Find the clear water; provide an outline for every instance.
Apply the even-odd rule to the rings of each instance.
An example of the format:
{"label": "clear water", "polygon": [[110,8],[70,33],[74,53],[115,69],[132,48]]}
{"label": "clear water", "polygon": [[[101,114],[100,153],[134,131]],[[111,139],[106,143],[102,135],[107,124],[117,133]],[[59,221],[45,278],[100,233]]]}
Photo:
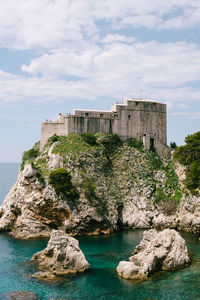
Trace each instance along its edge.
{"label": "clear water", "polygon": [[[128,259],[135,246],[139,243],[142,237],[142,230],[126,231],[117,233],[110,236],[88,237],[79,238],[81,248],[84,252],[91,265],[91,270],[85,273],[67,276],[64,280],[52,282],[41,282],[28,276],[36,271],[35,266],[30,263],[29,260],[35,252],[41,250],[46,246],[47,240],[20,241],[12,238],[4,234],[0,234],[0,293],[16,290],[23,289],[36,292],[43,299],[128,299],[144,299],[148,300],[163,299],[175,300],[184,299],[200,299],[200,242],[197,236],[189,234],[183,234],[189,248],[189,251],[192,256],[192,266],[175,272],[161,272],[153,276],[147,281],[137,282],[120,278],[115,271],[115,269],[119,261]],[[13,164],[0,164],[0,202],[16,179],[18,166]]]}

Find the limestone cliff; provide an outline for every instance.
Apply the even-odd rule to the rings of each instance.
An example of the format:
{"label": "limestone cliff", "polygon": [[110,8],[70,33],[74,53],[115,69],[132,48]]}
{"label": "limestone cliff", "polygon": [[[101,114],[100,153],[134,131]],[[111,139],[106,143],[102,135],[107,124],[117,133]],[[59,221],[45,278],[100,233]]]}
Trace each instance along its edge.
{"label": "limestone cliff", "polygon": [[[184,188],[179,182],[171,161],[162,161],[155,153],[143,150],[142,146],[134,140],[122,143],[116,136],[97,134],[93,136],[79,136],[74,133],[66,137],[52,137],[40,153],[35,151],[25,153],[17,181],[5,199],[0,211],[0,231],[7,231],[18,238],[33,238],[50,236],[52,229],[60,229],[71,235],[107,234],[122,228],[141,228],[164,227],[177,228],[190,231],[199,232],[200,228],[200,219],[199,215],[200,203],[200,198],[184,192]],[[51,174],[55,170],[65,170],[71,175],[71,181],[64,191],[49,183]]]}

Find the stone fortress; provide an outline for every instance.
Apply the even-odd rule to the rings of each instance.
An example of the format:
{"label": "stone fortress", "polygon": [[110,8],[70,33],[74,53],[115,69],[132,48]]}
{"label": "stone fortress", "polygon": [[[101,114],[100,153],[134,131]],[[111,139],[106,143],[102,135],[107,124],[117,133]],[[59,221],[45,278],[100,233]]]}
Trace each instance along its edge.
{"label": "stone fortress", "polygon": [[134,138],[143,142],[145,149],[149,150],[149,149],[154,148],[161,157],[168,157],[170,152],[167,146],[166,106],[167,105],[151,100],[146,100],[135,98],[128,99],[124,98],[124,103],[116,103],[112,106],[110,111],[74,109],[72,114],[59,114],[57,122],[49,121],[42,123],[42,127],[40,145],[42,149],[49,137],[55,134],[61,136],[66,136],[71,133],[75,133],[79,134],[86,133],[93,133],[118,134],[123,141],[132,138]]}

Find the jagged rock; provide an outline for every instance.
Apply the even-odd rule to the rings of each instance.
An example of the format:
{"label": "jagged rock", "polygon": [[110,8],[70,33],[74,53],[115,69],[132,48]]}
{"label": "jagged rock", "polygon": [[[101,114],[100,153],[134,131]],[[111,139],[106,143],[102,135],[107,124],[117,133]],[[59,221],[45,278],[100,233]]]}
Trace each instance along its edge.
{"label": "jagged rock", "polygon": [[147,228],[145,229],[151,228],[151,221],[153,217],[153,213],[147,210],[149,209],[145,206],[147,206],[148,200],[140,197],[135,196],[132,200],[125,203],[122,214],[122,219],[124,226],[126,226],[130,228]]}
{"label": "jagged rock", "polygon": [[129,258],[130,262],[125,261],[121,261],[117,267],[117,271],[120,276],[129,279],[144,279],[148,277],[152,273],[159,270],[171,270],[179,268],[186,266],[190,263],[190,260],[185,242],[178,232],[172,229],[165,229],[164,231],[158,232],[153,229],[143,233],[143,239],[140,243],[135,249],[132,256]]}
{"label": "jagged rock", "polygon": [[48,166],[50,170],[53,170],[59,167],[61,167],[61,165],[62,165],[60,156],[57,154],[52,153],[52,152],[54,148],[58,143],[59,142],[55,142],[55,143],[51,145],[48,151],[48,156],[49,160],[48,161]]}
{"label": "jagged rock", "polygon": [[43,273],[37,273],[33,276],[41,279],[46,278],[52,279],[56,276],[63,275],[70,273],[82,272],[88,269],[90,265],[85,258],[83,253],[79,247],[79,242],[75,239],[67,235],[64,231],[60,230],[52,230],[51,237],[46,248],[42,251],[35,254],[32,258],[32,260],[37,262],[40,270],[45,272]]}
{"label": "jagged rock", "polygon": [[169,216],[162,213],[157,214],[159,215],[153,217],[152,222],[153,227],[163,229],[167,227],[167,228],[171,228],[171,229],[176,227],[177,225],[177,216],[175,215]]}
{"label": "jagged rock", "polygon": [[39,296],[36,294],[32,292],[20,290],[21,291],[15,291],[7,293],[0,294],[0,300],[40,300]]}
{"label": "jagged rock", "polygon": [[26,164],[23,171],[22,172],[23,176],[26,178],[30,178],[36,175],[37,173],[37,171],[30,165],[32,164]]}

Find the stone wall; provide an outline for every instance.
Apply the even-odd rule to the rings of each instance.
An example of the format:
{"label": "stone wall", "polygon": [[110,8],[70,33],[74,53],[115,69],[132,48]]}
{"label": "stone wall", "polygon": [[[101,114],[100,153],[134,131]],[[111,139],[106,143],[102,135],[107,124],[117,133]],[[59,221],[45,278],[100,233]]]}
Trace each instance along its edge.
{"label": "stone wall", "polygon": [[111,107],[111,111],[74,110],[73,115],[64,115],[60,114],[57,122],[45,122],[42,124],[41,143],[41,148],[44,146],[50,136],[54,134],[61,135],[67,135],[73,132],[78,134],[87,133],[95,133],[99,132],[107,134],[115,133],[119,135],[122,140],[126,140],[130,138],[134,138],[143,141],[145,148],[148,149],[154,147],[159,154],[166,156],[166,153],[169,153],[169,149],[166,147],[167,141],[166,118],[166,104],[159,103],[154,101],[137,99],[125,99],[123,104],[116,103]]}

